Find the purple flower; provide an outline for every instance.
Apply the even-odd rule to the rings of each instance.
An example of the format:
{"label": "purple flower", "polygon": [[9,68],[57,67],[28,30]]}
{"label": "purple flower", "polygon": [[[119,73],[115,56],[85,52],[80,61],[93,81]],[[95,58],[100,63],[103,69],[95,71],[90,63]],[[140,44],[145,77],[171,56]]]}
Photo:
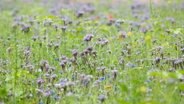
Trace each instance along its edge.
{"label": "purple flower", "polygon": [[54,80],[58,77],[56,76],[58,75],[54,74],[52,75],[51,76],[52,80]]}
{"label": "purple flower", "polygon": [[43,26],[51,26],[53,21],[50,19],[46,19],[48,20],[45,20],[43,24],[45,25]]}
{"label": "purple flower", "polygon": [[99,80],[101,81],[103,81],[107,78],[103,77],[100,77]]}
{"label": "purple flower", "polygon": [[91,41],[91,39],[95,36],[92,34],[87,34],[84,38],[83,40],[87,42]]}
{"label": "purple flower", "polygon": [[67,64],[67,60],[63,60],[60,62],[60,66],[64,69],[65,68]]}
{"label": "purple flower", "polygon": [[49,90],[46,91],[42,94],[47,97],[51,95],[53,93]]}
{"label": "purple flower", "polygon": [[111,71],[112,73],[113,80],[114,79],[116,79],[118,71],[118,70],[115,69]]}
{"label": "purple flower", "polygon": [[132,68],[136,67],[136,65],[130,62],[129,61],[126,65],[127,67]]}
{"label": "purple flower", "polygon": [[93,77],[92,75],[87,75],[81,74],[80,76],[81,84],[87,87],[88,87],[89,84]]}
{"label": "purple flower", "polygon": [[85,12],[82,10],[78,10],[76,14],[78,18],[83,16]]}
{"label": "purple flower", "polygon": [[96,80],[93,84],[94,87],[96,87],[100,85],[101,80]]}
{"label": "purple flower", "polygon": [[104,45],[108,44],[109,41],[108,40],[103,38],[99,38],[97,44],[104,46]]}
{"label": "purple flower", "polygon": [[58,88],[62,88],[66,91],[68,80],[66,79],[61,79],[59,83],[55,84],[55,87]]}
{"label": "purple flower", "polygon": [[161,58],[160,57],[156,57],[155,60],[156,64],[160,63]]}
{"label": "purple flower", "polygon": [[[41,67],[42,71],[46,68],[46,65],[48,64],[48,61],[47,60],[43,60],[40,62],[40,67]],[[48,66],[47,67],[48,67]]]}
{"label": "purple flower", "polygon": [[99,94],[98,100],[101,100],[99,101],[104,102],[106,98],[106,96],[102,94],[100,96]]}
{"label": "purple flower", "polygon": [[127,33],[125,31],[121,31],[120,34],[119,38],[123,38],[122,39],[127,37]]}
{"label": "purple flower", "polygon": [[173,24],[175,23],[175,19],[172,17],[168,17],[165,19]]}
{"label": "purple flower", "polygon": [[21,30],[22,32],[27,33],[30,31],[30,26],[26,24],[24,24],[23,26],[22,24]]}
{"label": "purple flower", "polygon": [[100,67],[97,67],[97,71],[101,72],[103,76],[104,74],[105,76],[105,71],[106,67],[104,66]]}
{"label": "purple flower", "polygon": [[58,49],[60,45],[60,43],[54,43],[54,49]]}
{"label": "purple flower", "polygon": [[44,83],[44,80],[40,78],[36,80],[38,81],[37,82],[38,86],[41,86],[42,83]]}
{"label": "purple flower", "polygon": [[90,46],[85,49],[91,53],[93,49],[94,48]]}
{"label": "purple flower", "polygon": [[94,13],[95,11],[95,9],[93,5],[89,3],[86,5],[84,5],[82,9],[86,12],[90,13]]}
{"label": "purple flower", "polygon": [[60,27],[63,32],[65,32],[67,28],[67,26],[62,26]]}
{"label": "purple flower", "polygon": [[32,40],[35,41],[39,39],[39,36],[38,35],[34,35],[33,37],[32,35]]}
{"label": "purple flower", "polygon": [[65,95],[68,96],[72,96],[74,94],[71,92],[69,92]]}
{"label": "purple flower", "polygon": [[72,54],[74,57],[75,59],[77,57],[78,53],[78,52],[75,48],[73,51],[72,49]]}

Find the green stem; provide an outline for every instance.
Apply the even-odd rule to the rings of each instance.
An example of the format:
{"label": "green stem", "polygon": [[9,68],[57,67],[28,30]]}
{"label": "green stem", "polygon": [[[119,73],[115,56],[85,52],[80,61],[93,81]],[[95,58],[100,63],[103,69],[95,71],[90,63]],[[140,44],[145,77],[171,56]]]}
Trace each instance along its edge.
{"label": "green stem", "polygon": [[152,4],[152,0],[149,0],[149,3],[151,16],[153,15],[153,9]]}

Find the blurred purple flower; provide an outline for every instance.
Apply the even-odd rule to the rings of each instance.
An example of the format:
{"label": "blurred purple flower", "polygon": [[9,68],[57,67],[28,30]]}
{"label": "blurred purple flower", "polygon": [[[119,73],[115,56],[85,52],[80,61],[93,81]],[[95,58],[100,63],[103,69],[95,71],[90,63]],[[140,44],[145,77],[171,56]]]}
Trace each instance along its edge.
{"label": "blurred purple flower", "polygon": [[95,36],[92,34],[88,34],[82,39],[87,42],[91,41],[91,39]]}

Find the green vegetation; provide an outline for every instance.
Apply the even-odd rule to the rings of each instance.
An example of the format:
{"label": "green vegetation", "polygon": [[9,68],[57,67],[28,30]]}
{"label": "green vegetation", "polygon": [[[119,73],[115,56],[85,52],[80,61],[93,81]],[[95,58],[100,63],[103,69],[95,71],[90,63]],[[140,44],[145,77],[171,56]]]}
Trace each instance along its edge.
{"label": "green vegetation", "polygon": [[20,0],[13,1],[7,0],[1,0],[0,3],[0,89],[0,104],[78,104],[96,104],[100,103],[109,104],[183,104],[184,100],[184,18],[184,4],[180,1],[168,1],[161,4],[133,2],[121,1],[121,3],[103,0],[90,3],[83,3],[75,2],[65,3],[58,0],[49,1],[45,0],[23,0],[21,3]]}

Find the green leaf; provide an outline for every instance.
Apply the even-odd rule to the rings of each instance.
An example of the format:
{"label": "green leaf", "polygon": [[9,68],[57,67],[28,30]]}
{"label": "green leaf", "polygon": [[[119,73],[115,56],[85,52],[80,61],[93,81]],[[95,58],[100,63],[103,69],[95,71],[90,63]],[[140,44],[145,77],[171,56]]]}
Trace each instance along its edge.
{"label": "green leaf", "polygon": [[0,88],[0,98],[4,98],[7,94],[7,92],[6,88]]}
{"label": "green leaf", "polygon": [[128,88],[125,84],[121,84],[120,86],[122,91],[124,92],[128,92]]}
{"label": "green leaf", "polygon": [[184,84],[182,83],[180,84],[179,84],[178,88],[183,91],[184,91]]}

